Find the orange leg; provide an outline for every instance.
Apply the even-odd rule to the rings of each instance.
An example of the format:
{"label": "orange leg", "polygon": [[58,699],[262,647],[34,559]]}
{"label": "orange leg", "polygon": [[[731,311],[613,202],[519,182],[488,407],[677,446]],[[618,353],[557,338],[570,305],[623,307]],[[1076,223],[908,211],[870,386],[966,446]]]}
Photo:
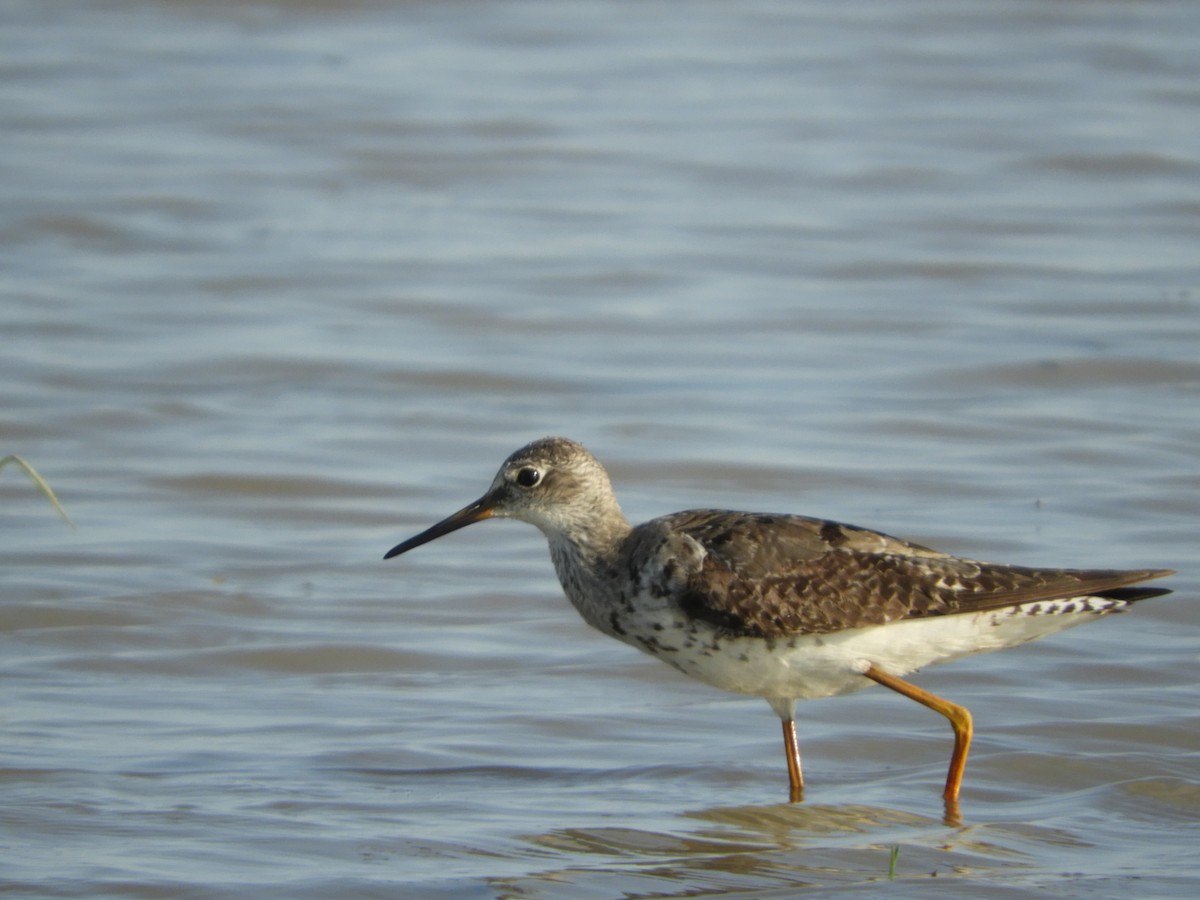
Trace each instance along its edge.
{"label": "orange leg", "polygon": [[943,795],[949,810],[957,805],[958,797],[973,732],[973,724],[971,714],[966,708],[947,701],[897,677],[888,674],[872,665],[864,674],[869,678],[943,715],[949,720],[955,735],[955,743]]}
{"label": "orange leg", "polygon": [[803,798],[803,780],[800,755],[797,738],[794,719],[788,719],[782,721],[790,787],[789,802],[800,802]]}

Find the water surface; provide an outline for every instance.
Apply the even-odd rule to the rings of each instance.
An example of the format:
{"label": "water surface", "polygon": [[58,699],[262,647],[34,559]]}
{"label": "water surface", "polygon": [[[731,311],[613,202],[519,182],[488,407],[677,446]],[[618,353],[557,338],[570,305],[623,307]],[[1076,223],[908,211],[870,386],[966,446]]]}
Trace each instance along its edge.
{"label": "water surface", "polygon": [[[0,31],[0,454],[21,453],[51,481],[78,527],[70,531],[15,468],[0,472],[2,698],[0,885],[11,897],[554,896],[834,895],[878,888],[898,845],[896,896],[926,896],[933,883],[970,896],[1195,896],[1200,795],[1196,593],[1200,348],[1200,12],[1188,3],[695,3],[14,2]],[[919,683],[973,709],[978,727],[958,827],[943,824],[939,797],[951,736],[937,716],[883,690],[800,707],[809,799],[790,807],[776,719],[760,700],[722,695],[587,629],[559,594],[540,535],[517,524],[486,523],[384,564],[387,548],[479,495],[508,451],[547,432],[583,440],[607,463],[632,520],[698,505],[809,513],[872,526],[958,553],[1027,564],[1179,568],[1172,597],[1036,645],[928,671]]]}

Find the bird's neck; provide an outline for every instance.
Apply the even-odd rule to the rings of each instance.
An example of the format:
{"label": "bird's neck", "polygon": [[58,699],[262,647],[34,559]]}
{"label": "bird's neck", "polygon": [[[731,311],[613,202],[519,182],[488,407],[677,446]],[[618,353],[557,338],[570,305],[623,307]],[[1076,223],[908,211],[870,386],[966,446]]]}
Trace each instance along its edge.
{"label": "bird's neck", "polygon": [[616,576],[616,568],[622,544],[633,529],[618,509],[613,508],[585,522],[579,522],[569,529],[547,531],[552,560],[561,584],[568,598],[589,623],[600,627],[596,619],[606,617],[604,609],[616,599],[614,592],[620,580]]}
{"label": "bird's neck", "polygon": [[587,520],[573,523],[571,528],[547,530],[546,534],[556,561],[560,558],[574,566],[586,569],[602,567],[615,561],[622,543],[633,529],[618,509],[606,511],[606,515],[591,517]]}

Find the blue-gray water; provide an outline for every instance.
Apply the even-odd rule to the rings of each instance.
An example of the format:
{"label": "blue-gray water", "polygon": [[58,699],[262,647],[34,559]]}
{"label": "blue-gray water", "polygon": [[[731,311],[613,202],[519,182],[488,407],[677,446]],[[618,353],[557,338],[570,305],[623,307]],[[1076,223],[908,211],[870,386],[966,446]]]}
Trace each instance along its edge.
{"label": "blue-gray water", "polygon": [[[48,478],[78,526],[70,531],[16,468],[0,471],[0,891],[26,897],[577,897],[836,894],[878,889],[899,846],[893,896],[1194,896],[1200,887],[1200,706],[1196,556],[1200,546],[1200,5],[1144,2],[581,3],[9,1],[0,19],[0,456],[18,452]],[[538,533],[517,524],[485,523],[384,564],[384,550],[480,494],[507,451],[546,432],[579,438],[610,466],[626,512],[635,520],[695,505],[833,516],[973,556],[1031,564],[1177,567],[1173,596],[1041,643],[928,671],[918,683],[972,708],[978,724],[958,828],[942,824],[939,790],[951,742],[943,720],[881,689],[799,707],[809,799],[790,807],[777,720],[762,701],[719,694],[587,629],[561,597]]]}

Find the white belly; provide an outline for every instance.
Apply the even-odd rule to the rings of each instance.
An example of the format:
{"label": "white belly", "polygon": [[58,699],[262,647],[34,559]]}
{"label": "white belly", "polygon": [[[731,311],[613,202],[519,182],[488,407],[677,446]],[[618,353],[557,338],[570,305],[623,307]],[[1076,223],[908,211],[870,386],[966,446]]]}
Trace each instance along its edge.
{"label": "white belly", "polygon": [[[862,675],[871,664],[893,675],[902,676],[920,668],[973,654],[1015,646],[1098,617],[1126,604],[1097,598],[1077,598],[980,613],[919,618],[822,635],[805,635],[772,640],[746,637],[721,637],[718,632],[666,617],[658,621],[662,628],[617,636],[688,675],[725,690],[780,701],[821,698],[856,691],[874,683]],[[1075,605],[1075,612],[1056,612],[1069,604]]]}

